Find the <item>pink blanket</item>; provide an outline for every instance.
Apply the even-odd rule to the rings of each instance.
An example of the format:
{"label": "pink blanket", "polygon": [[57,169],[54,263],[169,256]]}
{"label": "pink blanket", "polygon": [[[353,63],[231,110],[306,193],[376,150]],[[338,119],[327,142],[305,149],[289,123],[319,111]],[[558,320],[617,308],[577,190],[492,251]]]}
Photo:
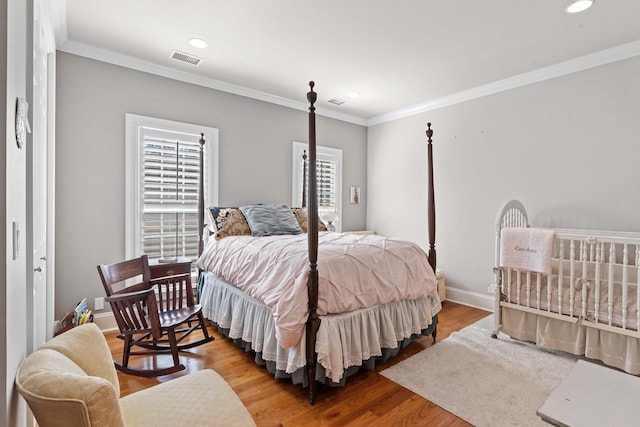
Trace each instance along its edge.
{"label": "pink blanket", "polygon": [[[390,239],[375,235],[355,235],[325,232],[320,234],[318,261],[319,283],[318,315],[347,312],[402,299],[413,299],[437,295],[437,282],[424,251],[414,243]],[[283,348],[295,346],[301,338],[308,315],[307,276],[309,266],[306,234],[262,237],[232,236],[217,240],[210,238],[198,263],[199,267],[237,286],[249,295],[267,305],[273,311],[277,339]]]}

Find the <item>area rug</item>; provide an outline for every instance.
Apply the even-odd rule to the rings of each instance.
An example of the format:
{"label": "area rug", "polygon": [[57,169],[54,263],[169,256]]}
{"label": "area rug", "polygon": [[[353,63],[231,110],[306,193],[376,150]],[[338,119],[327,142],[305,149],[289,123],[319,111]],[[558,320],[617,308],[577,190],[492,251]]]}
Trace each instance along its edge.
{"label": "area rug", "polygon": [[536,410],[540,407],[551,392],[572,369],[579,358],[567,354],[542,350],[529,343],[513,340],[501,333],[497,340],[491,337],[493,326],[493,316],[489,316],[451,335],[442,341],[381,372],[384,376],[476,426],[546,426],[536,414]]}

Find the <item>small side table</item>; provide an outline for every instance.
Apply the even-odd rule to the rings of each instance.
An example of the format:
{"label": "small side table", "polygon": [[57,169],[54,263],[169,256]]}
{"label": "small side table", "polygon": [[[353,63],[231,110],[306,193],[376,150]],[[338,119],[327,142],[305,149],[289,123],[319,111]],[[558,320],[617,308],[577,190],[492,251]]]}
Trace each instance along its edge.
{"label": "small side table", "polygon": [[436,277],[438,284],[438,291],[441,302],[446,300],[446,285],[445,280],[444,273],[441,269],[436,269]]}

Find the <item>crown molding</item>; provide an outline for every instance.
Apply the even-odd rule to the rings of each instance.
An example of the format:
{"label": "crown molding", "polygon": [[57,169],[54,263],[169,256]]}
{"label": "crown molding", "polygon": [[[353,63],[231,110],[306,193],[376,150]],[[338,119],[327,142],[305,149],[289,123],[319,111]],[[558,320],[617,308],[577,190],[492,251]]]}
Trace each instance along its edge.
{"label": "crown molding", "polygon": [[[111,51],[68,40],[57,49],[64,52],[116,65],[168,78],[225,92],[274,104],[301,111],[308,111],[309,105],[303,102],[296,101],[264,92],[191,73],[175,69]],[[340,113],[327,109],[317,107],[315,111],[317,115],[323,116],[359,125],[366,126],[366,118]]]}
{"label": "crown molding", "polygon": [[[364,118],[317,107],[315,114],[367,127],[404,118],[513,89],[615,62],[640,55],[640,40],[629,43],[507,78],[387,113],[369,118]],[[66,19],[62,30],[56,25],[56,43],[63,32],[65,40],[57,49],[61,51],[120,66],[237,95],[254,99],[302,111],[308,111],[308,104],[256,90],[168,67],[66,39]],[[56,0],[59,5],[66,0]],[[55,20],[54,24],[58,24],[60,20]]]}
{"label": "crown molding", "polygon": [[632,42],[591,54],[569,60],[480,86],[412,106],[369,118],[366,126],[371,126],[400,119],[490,95],[573,73],[640,55],[640,40]]}

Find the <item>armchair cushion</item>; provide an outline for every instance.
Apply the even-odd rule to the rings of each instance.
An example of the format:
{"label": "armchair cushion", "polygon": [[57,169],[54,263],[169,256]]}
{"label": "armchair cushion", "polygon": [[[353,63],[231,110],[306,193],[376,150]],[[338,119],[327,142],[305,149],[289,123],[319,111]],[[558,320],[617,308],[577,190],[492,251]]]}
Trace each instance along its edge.
{"label": "armchair cushion", "polygon": [[68,357],[56,351],[49,349],[42,349],[33,353],[21,366],[16,382],[19,391],[27,401],[32,410],[36,414],[40,426],[124,426],[122,419],[115,387],[107,380],[100,377],[90,376]]}
{"label": "armchair cushion", "polygon": [[74,362],[84,371],[86,375],[101,377],[107,380],[114,386],[117,397],[120,393],[120,389],[116,370],[114,366],[112,356],[110,350],[102,332],[96,324],[92,323],[88,323],[74,329],[72,334],[66,333],[62,334],[42,345],[39,349],[50,349],[58,352],[67,357]]}
{"label": "armchair cushion", "polygon": [[[166,420],[172,420],[171,425],[178,427],[182,426],[187,427],[202,425],[203,418],[208,420],[207,425],[216,426],[255,426],[254,421],[233,390],[219,374],[210,369],[205,369],[149,388],[124,397],[120,401],[121,410],[128,426],[153,426],[166,425]],[[139,409],[145,407],[144,412]]]}

